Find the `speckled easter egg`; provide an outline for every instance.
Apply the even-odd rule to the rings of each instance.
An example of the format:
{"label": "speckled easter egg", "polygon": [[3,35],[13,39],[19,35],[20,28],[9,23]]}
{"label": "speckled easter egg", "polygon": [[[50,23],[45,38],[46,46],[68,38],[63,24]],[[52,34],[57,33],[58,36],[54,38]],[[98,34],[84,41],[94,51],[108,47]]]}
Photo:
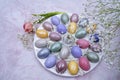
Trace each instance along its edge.
{"label": "speckled easter egg", "polygon": [[86,30],[82,29],[78,30],[75,34],[75,37],[79,39],[82,38],[84,38],[85,37],[87,33],[86,34]]}
{"label": "speckled easter egg", "polygon": [[71,75],[76,75],[77,74],[79,70],[78,65],[78,63],[74,61],[70,61],[68,64],[68,70]]}
{"label": "speckled easter egg", "polygon": [[43,59],[49,56],[50,52],[51,51],[47,48],[43,48],[38,52],[37,56],[41,59]]}
{"label": "speckled easter egg", "polygon": [[48,38],[48,32],[46,30],[42,29],[37,29],[36,31],[36,35],[40,38]]}
{"label": "speckled easter egg", "polygon": [[56,70],[57,72],[62,74],[63,73],[65,72],[67,68],[67,64],[66,61],[62,60],[61,60],[57,62],[56,65]]}
{"label": "speckled easter egg", "polygon": [[57,16],[53,16],[51,19],[52,24],[57,26],[58,25],[60,24],[60,20]]}
{"label": "speckled easter egg", "polygon": [[70,34],[74,34],[76,32],[77,28],[77,24],[75,22],[71,22],[68,27],[68,31]]}
{"label": "speckled easter egg", "polygon": [[48,31],[52,31],[53,29],[53,27],[51,23],[46,21],[47,22],[44,22],[42,26],[43,26],[44,29]]}
{"label": "speckled easter egg", "polygon": [[65,46],[63,46],[59,54],[60,58],[63,59],[67,59],[69,56],[70,55],[70,51],[69,47]]}
{"label": "speckled easter egg", "polygon": [[77,23],[79,21],[79,17],[78,14],[75,13],[74,12],[70,18],[70,21],[73,22]]}
{"label": "speckled easter egg", "polygon": [[59,32],[60,34],[64,34],[68,31],[67,30],[64,24],[59,24],[57,27],[57,32]]}
{"label": "speckled easter egg", "polygon": [[55,66],[56,64],[57,57],[54,55],[49,55],[45,62],[46,63],[44,63],[47,68],[51,68]]}
{"label": "speckled easter egg", "polygon": [[63,24],[67,24],[69,21],[69,17],[67,13],[65,13],[61,15],[61,21]]}
{"label": "speckled easter egg", "polygon": [[47,40],[37,39],[39,40],[35,41],[35,45],[38,49],[39,48],[47,47]]}
{"label": "speckled easter egg", "polygon": [[83,27],[84,28],[85,26],[86,28],[89,23],[88,19],[87,18],[83,18],[79,21],[79,25],[78,23],[79,27]]}
{"label": "speckled easter egg", "polygon": [[88,59],[90,62],[95,63],[99,61],[99,57],[96,53],[92,52],[88,52],[90,53],[86,54]]}
{"label": "speckled easter egg", "polygon": [[61,40],[61,35],[59,33],[55,32],[51,32],[49,35],[50,40],[54,41],[58,41]]}
{"label": "speckled easter egg", "polygon": [[82,69],[86,71],[88,71],[90,68],[90,64],[88,60],[85,56],[81,56],[79,59],[79,65],[81,68]]}
{"label": "speckled easter egg", "polygon": [[82,56],[82,52],[79,46],[73,46],[71,49],[71,54],[76,58],[80,58]]}
{"label": "speckled easter egg", "polygon": [[80,39],[76,41],[76,44],[79,45],[80,48],[85,49],[89,47],[89,41],[88,41],[84,39]]}
{"label": "speckled easter egg", "polygon": [[50,50],[53,52],[59,52],[61,50],[62,46],[63,45],[59,42],[57,42],[53,43],[50,47]]}

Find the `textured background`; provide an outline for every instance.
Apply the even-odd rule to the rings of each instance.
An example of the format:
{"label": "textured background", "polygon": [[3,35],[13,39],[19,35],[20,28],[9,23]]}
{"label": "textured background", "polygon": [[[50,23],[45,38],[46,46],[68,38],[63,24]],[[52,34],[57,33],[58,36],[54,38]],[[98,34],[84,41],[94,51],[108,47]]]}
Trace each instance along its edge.
{"label": "textured background", "polygon": [[34,51],[29,51],[24,48],[21,42],[17,37],[18,32],[19,33],[23,33],[23,31],[22,26],[25,20],[30,17],[30,14],[35,13],[39,13],[45,11],[49,12],[50,11],[65,11],[73,13],[73,12],[78,13],[79,13],[83,12],[83,8],[82,4],[85,3],[86,3],[86,1],[80,0],[0,0],[0,47],[0,80],[120,80],[120,74],[119,72],[112,69],[108,69],[104,62],[102,61],[99,66],[94,69],[94,70],[87,74],[82,77],[69,78],[61,77],[57,76],[46,71],[39,63],[36,59],[34,55]]}

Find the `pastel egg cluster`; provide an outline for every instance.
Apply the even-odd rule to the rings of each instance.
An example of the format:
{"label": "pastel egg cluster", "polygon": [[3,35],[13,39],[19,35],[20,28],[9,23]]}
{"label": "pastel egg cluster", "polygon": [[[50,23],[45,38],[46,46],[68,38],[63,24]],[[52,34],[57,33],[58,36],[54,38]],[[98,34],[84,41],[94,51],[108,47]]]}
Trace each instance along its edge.
{"label": "pastel egg cluster", "polygon": [[[45,59],[44,66],[49,69],[55,67],[56,72],[62,74],[64,74],[67,70],[70,74],[71,75],[77,75],[79,71],[79,69],[86,71],[90,70],[91,66],[90,63],[94,63],[94,64],[98,62],[99,61],[99,57],[96,53],[101,51],[101,48],[99,44],[98,45],[99,40],[99,36],[95,34],[93,35],[91,35],[90,40],[93,40],[93,43],[85,39],[86,35],[91,33],[90,32],[95,30],[97,26],[93,25],[92,28],[88,27],[89,25],[89,20],[86,18],[81,18],[75,13],[69,16],[66,12],[59,16],[61,17],[55,16],[51,17],[50,20],[51,21],[46,21],[43,23],[42,24],[41,28],[40,28],[36,30],[36,34],[39,39],[35,41],[35,47],[40,49],[37,54],[37,57],[40,59]],[[92,51],[85,54],[81,51],[86,49],[90,49]],[[50,40],[53,43],[49,43]],[[68,59],[70,59],[72,60],[67,61]],[[72,58],[70,57],[75,58],[73,59],[71,59]]]}

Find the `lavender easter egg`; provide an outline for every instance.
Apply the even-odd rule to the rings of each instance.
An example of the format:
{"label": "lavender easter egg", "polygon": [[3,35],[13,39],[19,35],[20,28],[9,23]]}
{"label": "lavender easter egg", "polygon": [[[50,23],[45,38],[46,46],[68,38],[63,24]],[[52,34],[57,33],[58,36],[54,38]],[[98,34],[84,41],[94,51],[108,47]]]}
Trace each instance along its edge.
{"label": "lavender easter egg", "polygon": [[63,73],[65,72],[67,68],[67,64],[66,61],[62,60],[61,60],[57,62],[56,65],[56,70],[57,72],[62,74]]}
{"label": "lavender easter egg", "polygon": [[89,47],[89,41],[88,41],[84,39],[80,39],[76,41],[76,44],[79,45],[80,48],[85,49]]}
{"label": "lavender easter egg", "polygon": [[86,71],[88,71],[90,68],[90,64],[88,60],[85,56],[81,56],[79,59],[79,64],[80,68]]}
{"label": "lavender easter egg", "polygon": [[38,48],[43,48],[47,46],[47,40],[37,39],[39,40],[35,41],[35,46]]}
{"label": "lavender easter egg", "polygon": [[82,56],[82,52],[80,48],[78,47],[80,46],[73,46],[71,49],[71,54],[76,58],[80,58]]}
{"label": "lavender easter egg", "polygon": [[57,32],[59,32],[61,34],[65,34],[67,31],[66,27],[64,26],[66,25],[60,24],[57,26]]}
{"label": "lavender easter egg", "polygon": [[55,32],[51,32],[49,35],[50,40],[54,41],[58,41],[61,40],[61,35],[59,33]]}
{"label": "lavender easter egg", "polygon": [[53,29],[53,28],[52,24],[48,22],[44,22],[42,26],[43,26],[44,29],[48,31],[52,31]]}
{"label": "lavender easter egg", "polygon": [[47,48],[43,48],[38,52],[37,56],[41,59],[43,59],[49,56],[50,52],[51,51]]}
{"label": "lavender easter egg", "polygon": [[60,20],[57,16],[53,16],[51,19],[52,24],[56,26],[60,24]]}
{"label": "lavender easter egg", "polygon": [[45,62],[46,63],[44,63],[47,68],[51,68],[55,66],[56,64],[57,57],[54,55],[49,55]]}
{"label": "lavender easter egg", "polygon": [[79,21],[79,17],[78,14],[75,13],[74,12],[70,18],[70,21],[73,22],[77,23]]}

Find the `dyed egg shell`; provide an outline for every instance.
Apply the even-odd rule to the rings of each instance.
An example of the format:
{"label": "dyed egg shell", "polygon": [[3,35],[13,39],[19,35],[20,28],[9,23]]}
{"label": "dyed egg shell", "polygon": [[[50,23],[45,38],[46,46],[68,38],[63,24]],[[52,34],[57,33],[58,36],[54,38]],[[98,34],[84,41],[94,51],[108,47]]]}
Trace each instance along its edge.
{"label": "dyed egg shell", "polygon": [[49,55],[45,62],[46,63],[44,63],[47,68],[51,68],[55,66],[56,64],[57,57],[54,55]]}
{"label": "dyed egg shell", "polygon": [[79,39],[82,38],[84,38],[86,35],[87,34],[85,30],[83,29],[78,30],[75,34],[75,37]]}
{"label": "dyed egg shell", "polygon": [[60,58],[65,59],[67,59],[68,58],[70,54],[70,50],[69,47],[65,46],[63,46],[59,54]]}
{"label": "dyed egg shell", "polygon": [[65,34],[67,31],[66,27],[64,26],[66,25],[60,24],[57,26],[57,32],[59,32],[61,34]]}
{"label": "dyed egg shell", "polygon": [[83,18],[79,21],[79,25],[78,23],[79,27],[88,27],[86,26],[90,23],[89,22],[87,18]]}
{"label": "dyed egg shell", "polygon": [[41,59],[43,59],[49,56],[50,52],[51,51],[47,48],[43,48],[38,52],[37,56]]}
{"label": "dyed egg shell", "polygon": [[75,22],[71,22],[69,26],[68,27],[68,31],[70,34],[74,34],[76,32],[77,28],[77,24]]}
{"label": "dyed egg shell", "polygon": [[101,52],[102,50],[101,45],[96,43],[94,44],[90,44],[90,47],[89,47],[92,51],[97,52]]}
{"label": "dyed egg shell", "polygon": [[88,71],[90,68],[90,64],[88,60],[85,56],[81,56],[79,59],[79,65],[81,68],[82,69],[86,71]]}
{"label": "dyed egg shell", "polygon": [[48,32],[46,30],[42,29],[37,29],[36,34],[39,38],[48,38]]}
{"label": "dyed egg shell", "polygon": [[71,54],[76,58],[80,58],[82,56],[82,52],[80,48],[77,46],[73,46],[71,49]]}
{"label": "dyed egg shell", "polygon": [[57,42],[53,43],[50,47],[50,50],[53,52],[59,52],[61,50],[62,46],[63,45],[59,42]]}
{"label": "dyed egg shell", "polygon": [[99,57],[96,53],[92,52],[89,53],[85,55],[87,56],[87,57],[90,62],[95,63],[99,61]]}
{"label": "dyed egg shell", "polygon": [[61,40],[61,35],[59,33],[55,32],[51,32],[49,35],[50,40],[54,41],[58,41]]}
{"label": "dyed egg shell", "polygon": [[56,70],[57,72],[62,74],[63,73],[65,72],[67,68],[67,63],[63,60],[61,60],[57,62],[56,65]]}
{"label": "dyed egg shell", "polygon": [[27,31],[29,33],[33,31],[33,24],[31,22],[28,22],[24,23],[23,27],[26,33]]}
{"label": "dyed egg shell", "polygon": [[38,48],[42,48],[47,46],[47,40],[42,40],[40,39],[35,42],[35,46]]}
{"label": "dyed egg shell", "polygon": [[73,22],[77,23],[79,21],[79,17],[78,14],[75,13],[71,15],[73,16],[70,17],[70,21]]}
{"label": "dyed egg shell", "polygon": [[53,29],[53,28],[52,24],[48,22],[44,22],[42,26],[43,26],[44,29],[48,31],[52,31]]}
{"label": "dyed egg shell", "polygon": [[79,45],[80,48],[85,49],[89,47],[89,41],[88,41],[84,39],[80,39],[76,41],[76,44]]}
{"label": "dyed egg shell", "polygon": [[61,15],[61,21],[64,25],[65,24],[69,22],[69,18],[68,14],[65,13]]}
{"label": "dyed egg shell", "polygon": [[57,16],[53,16],[51,19],[52,24],[57,26],[58,25],[60,24],[60,20]]}
{"label": "dyed egg shell", "polygon": [[75,61],[70,61],[68,64],[68,70],[71,75],[76,75],[77,74],[79,70],[78,65]]}

